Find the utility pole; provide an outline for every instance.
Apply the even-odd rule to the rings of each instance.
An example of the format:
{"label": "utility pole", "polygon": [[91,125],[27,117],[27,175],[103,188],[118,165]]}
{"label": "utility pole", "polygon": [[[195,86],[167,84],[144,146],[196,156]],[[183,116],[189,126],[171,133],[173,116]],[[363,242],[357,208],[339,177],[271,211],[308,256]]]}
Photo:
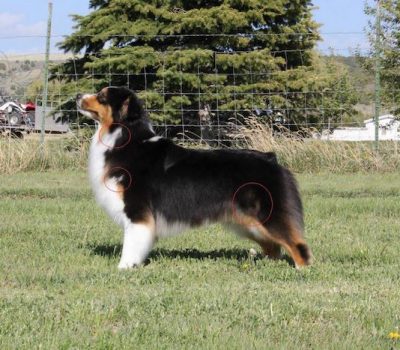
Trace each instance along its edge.
{"label": "utility pole", "polygon": [[49,64],[50,42],[51,37],[52,15],[52,9],[53,7],[52,0],[50,0],[48,4],[48,19],[47,28],[46,51],[45,57],[44,74],[44,85],[42,101],[42,108],[43,110],[41,124],[41,145],[44,146],[45,128],[46,111],[47,107],[48,95],[48,86]]}
{"label": "utility pole", "polygon": [[375,151],[378,151],[379,147],[379,122],[381,99],[381,83],[380,79],[381,59],[381,5],[380,0],[377,0],[376,11],[375,34],[376,35],[375,42],[375,147]]}

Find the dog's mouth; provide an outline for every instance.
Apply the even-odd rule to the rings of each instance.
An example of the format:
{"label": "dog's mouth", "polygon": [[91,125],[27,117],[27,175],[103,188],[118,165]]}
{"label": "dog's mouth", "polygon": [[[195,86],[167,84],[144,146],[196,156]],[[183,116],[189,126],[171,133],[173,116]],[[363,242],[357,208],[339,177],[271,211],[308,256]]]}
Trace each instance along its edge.
{"label": "dog's mouth", "polygon": [[76,100],[76,103],[78,112],[87,117],[95,120],[99,120],[99,116],[98,112],[90,109],[83,105],[83,96],[78,96]]}
{"label": "dog's mouth", "polygon": [[79,113],[80,113],[85,116],[95,120],[99,120],[99,116],[97,112],[89,110],[84,110],[86,109],[80,108],[78,105],[78,109]]}

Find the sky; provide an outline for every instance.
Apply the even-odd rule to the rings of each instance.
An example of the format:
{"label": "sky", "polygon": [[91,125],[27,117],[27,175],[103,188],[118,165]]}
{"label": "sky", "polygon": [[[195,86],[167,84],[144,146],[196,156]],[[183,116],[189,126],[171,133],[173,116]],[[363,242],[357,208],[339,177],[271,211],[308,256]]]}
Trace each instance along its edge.
{"label": "sky", "polygon": [[[44,53],[45,49],[45,38],[47,23],[47,16],[48,0],[0,0],[0,55]],[[314,17],[321,26],[320,31],[324,40],[317,45],[322,52],[328,52],[332,48],[336,54],[349,55],[358,46],[366,49],[368,45],[363,32],[368,20],[363,11],[365,0],[313,0],[314,5],[319,8],[314,11]],[[53,0],[53,13],[52,40],[51,49],[53,53],[59,51],[54,44],[62,39],[62,35],[67,35],[73,31],[73,22],[68,14],[85,14],[89,12],[88,6],[89,0]],[[41,36],[35,38],[31,36]]]}

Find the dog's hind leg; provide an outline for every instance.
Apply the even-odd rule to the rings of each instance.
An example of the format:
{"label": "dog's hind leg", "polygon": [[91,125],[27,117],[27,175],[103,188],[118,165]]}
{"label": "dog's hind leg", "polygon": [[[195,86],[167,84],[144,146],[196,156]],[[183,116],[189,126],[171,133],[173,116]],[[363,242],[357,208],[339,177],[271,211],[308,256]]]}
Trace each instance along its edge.
{"label": "dog's hind leg", "polygon": [[304,239],[302,230],[289,220],[289,221],[281,224],[266,228],[273,241],[279,244],[289,253],[293,260],[297,268],[303,266],[310,265],[312,262],[312,253]]}
{"label": "dog's hind leg", "polygon": [[153,246],[155,239],[154,221],[151,222],[129,223],[125,225],[124,235],[124,239],[121,258],[118,267],[120,269],[128,269],[139,265],[144,262]]}
{"label": "dog's hind leg", "polygon": [[304,226],[303,215],[303,210],[300,196],[294,176],[287,169],[282,169],[282,177],[284,181],[282,185],[284,189],[283,196],[276,197],[276,208],[278,209],[270,221],[265,223],[266,228],[272,236],[274,241],[283,246],[293,259],[296,267],[310,265],[312,260],[312,255],[310,250],[303,237]]}
{"label": "dog's hind leg", "polygon": [[263,252],[267,258],[275,260],[283,258],[282,257],[281,246],[278,244],[270,240],[264,239],[266,240],[261,240],[256,242],[262,247]]}
{"label": "dog's hind leg", "polygon": [[282,258],[281,249],[281,245],[275,242],[270,234],[267,230],[256,218],[250,216],[244,215],[238,216],[236,222],[229,225],[239,236],[252,240],[259,244],[267,258],[275,260]]}
{"label": "dog's hind leg", "polygon": [[274,259],[280,258],[280,247],[283,247],[289,254],[292,258],[297,268],[311,264],[312,257],[311,252],[304,239],[301,230],[295,228],[297,226],[284,223],[269,225],[268,226],[259,222],[256,218],[242,215],[237,225],[241,230],[235,229],[240,235],[255,241],[260,245],[267,257]]}

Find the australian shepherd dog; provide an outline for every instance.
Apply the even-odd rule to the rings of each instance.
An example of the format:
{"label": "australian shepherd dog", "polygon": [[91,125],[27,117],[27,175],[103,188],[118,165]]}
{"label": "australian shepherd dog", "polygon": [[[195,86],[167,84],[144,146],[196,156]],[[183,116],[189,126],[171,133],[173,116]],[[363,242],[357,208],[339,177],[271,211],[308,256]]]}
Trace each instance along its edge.
{"label": "australian shepherd dog", "polygon": [[183,148],[169,140],[156,135],[141,101],[134,92],[124,87],[106,87],[96,94],[77,94],[77,105],[81,113],[95,120],[99,125],[90,145],[89,167],[90,179],[97,201],[124,230],[122,254],[118,267],[122,269],[132,268],[144,262],[157,239],[184,231],[189,228],[220,221],[240,235],[258,243],[267,257],[277,259],[281,257],[281,246],[290,254],[296,267],[311,264],[311,253],[303,237],[303,209],[295,179],[289,170],[278,164],[274,153],[266,153],[250,150],[207,150]]}

